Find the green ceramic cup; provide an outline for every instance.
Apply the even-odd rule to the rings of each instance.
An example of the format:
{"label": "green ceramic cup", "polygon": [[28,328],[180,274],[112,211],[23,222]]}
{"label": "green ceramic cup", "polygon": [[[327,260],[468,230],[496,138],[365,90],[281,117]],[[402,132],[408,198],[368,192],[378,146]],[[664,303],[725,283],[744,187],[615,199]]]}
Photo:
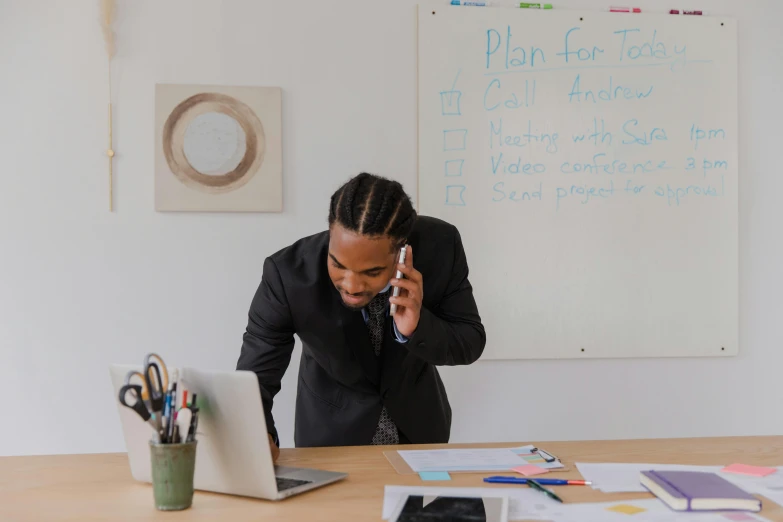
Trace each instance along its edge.
{"label": "green ceramic cup", "polygon": [[170,511],[187,509],[191,506],[194,492],[194,478],[197,441],[178,444],[160,444],[150,441],[151,470],[155,504],[158,510]]}

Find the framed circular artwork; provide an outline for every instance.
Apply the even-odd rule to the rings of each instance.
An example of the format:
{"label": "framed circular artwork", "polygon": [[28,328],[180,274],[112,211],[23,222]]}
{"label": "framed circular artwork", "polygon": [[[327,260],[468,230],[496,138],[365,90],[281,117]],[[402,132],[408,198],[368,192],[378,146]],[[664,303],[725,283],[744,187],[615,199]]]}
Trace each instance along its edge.
{"label": "framed circular artwork", "polygon": [[195,86],[165,84],[156,86],[156,209],[161,211],[282,211],[281,124],[281,93],[279,88]]}

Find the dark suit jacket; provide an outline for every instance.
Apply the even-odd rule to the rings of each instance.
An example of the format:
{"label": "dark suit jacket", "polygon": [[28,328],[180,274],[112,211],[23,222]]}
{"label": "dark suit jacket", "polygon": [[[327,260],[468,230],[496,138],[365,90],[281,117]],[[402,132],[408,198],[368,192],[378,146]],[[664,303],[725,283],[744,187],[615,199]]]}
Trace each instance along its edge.
{"label": "dark suit jacket", "polygon": [[481,356],[486,340],[469,281],[467,261],[458,231],[454,226],[434,218],[420,217],[408,242],[413,247],[414,267],[423,274],[423,306],[418,327],[406,344],[399,344],[393,337],[392,317],[387,319],[385,339],[380,357],[375,356],[361,311],[352,311],[345,307],[327,272],[329,231],[304,238],[265,259],[262,281],[251,304],[248,324],[236,369],[254,371],[258,376],[268,431],[278,440],[272,414],[273,397],[278,393],[294,347],[294,333],[299,336],[303,346],[298,380],[295,421],[295,442],[298,447],[313,446],[368,445],[373,437],[384,404],[399,429],[402,443],[445,443],[450,439],[451,411],[446,392],[435,365],[469,365]]}

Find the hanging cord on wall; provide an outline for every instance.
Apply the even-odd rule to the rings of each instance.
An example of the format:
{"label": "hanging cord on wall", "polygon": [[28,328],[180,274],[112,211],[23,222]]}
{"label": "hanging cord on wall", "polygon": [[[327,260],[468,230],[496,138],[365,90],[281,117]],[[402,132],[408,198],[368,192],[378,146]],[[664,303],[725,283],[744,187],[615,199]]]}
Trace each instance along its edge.
{"label": "hanging cord on wall", "polygon": [[113,213],[113,158],[115,154],[113,147],[113,129],[112,106],[112,70],[111,72],[112,59],[115,53],[115,36],[113,28],[116,4],[114,0],[99,0],[100,4],[101,20],[101,25],[103,32],[108,61],[108,86],[109,100],[108,107],[109,129],[109,144],[106,152],[109,164],[109,210]]}

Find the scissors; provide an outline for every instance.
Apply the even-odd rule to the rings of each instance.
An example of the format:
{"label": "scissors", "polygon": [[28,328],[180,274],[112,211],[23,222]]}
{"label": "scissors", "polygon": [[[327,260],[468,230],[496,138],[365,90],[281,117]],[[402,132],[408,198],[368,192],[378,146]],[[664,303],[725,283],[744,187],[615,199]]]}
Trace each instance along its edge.
{"label": "scissors", "polygon": [[154,417],[156,425],[156,431],[160,433],[162,426],[162,416],[169,379],[166,365],[160,356],[154,353],[150,353],[145,356],[143,369],[144,373],[144,379],[149,399],[150,410]]}
{"label": "scissors", "polygon": [[[126,374],[125,381],[126,385],[134,384],[138,384],[141,388],[141,398],[144,402],[146,406],[149,406],[149,392],[147,386],[146,380],[141,372],[132,370]],[[137,383],[132,382],[133,378],[138,378],[139,382]]]}
{"label": "scissors", "polygon": [[[151,425],[155,431],[157,439],[158,430],[156,422],[151,419],[151,415],[142,398],[144,392],[145,386],[136,384],[124,384],[120,390],[119,395],[119,400],[122,405],[135,411],[143,420]],[[126,377],[126,381],[131,377],[131,373]],[[128,395],[131,395],[131,401],[128,400]],[[131,372],[137,375],[138,372]]]}

